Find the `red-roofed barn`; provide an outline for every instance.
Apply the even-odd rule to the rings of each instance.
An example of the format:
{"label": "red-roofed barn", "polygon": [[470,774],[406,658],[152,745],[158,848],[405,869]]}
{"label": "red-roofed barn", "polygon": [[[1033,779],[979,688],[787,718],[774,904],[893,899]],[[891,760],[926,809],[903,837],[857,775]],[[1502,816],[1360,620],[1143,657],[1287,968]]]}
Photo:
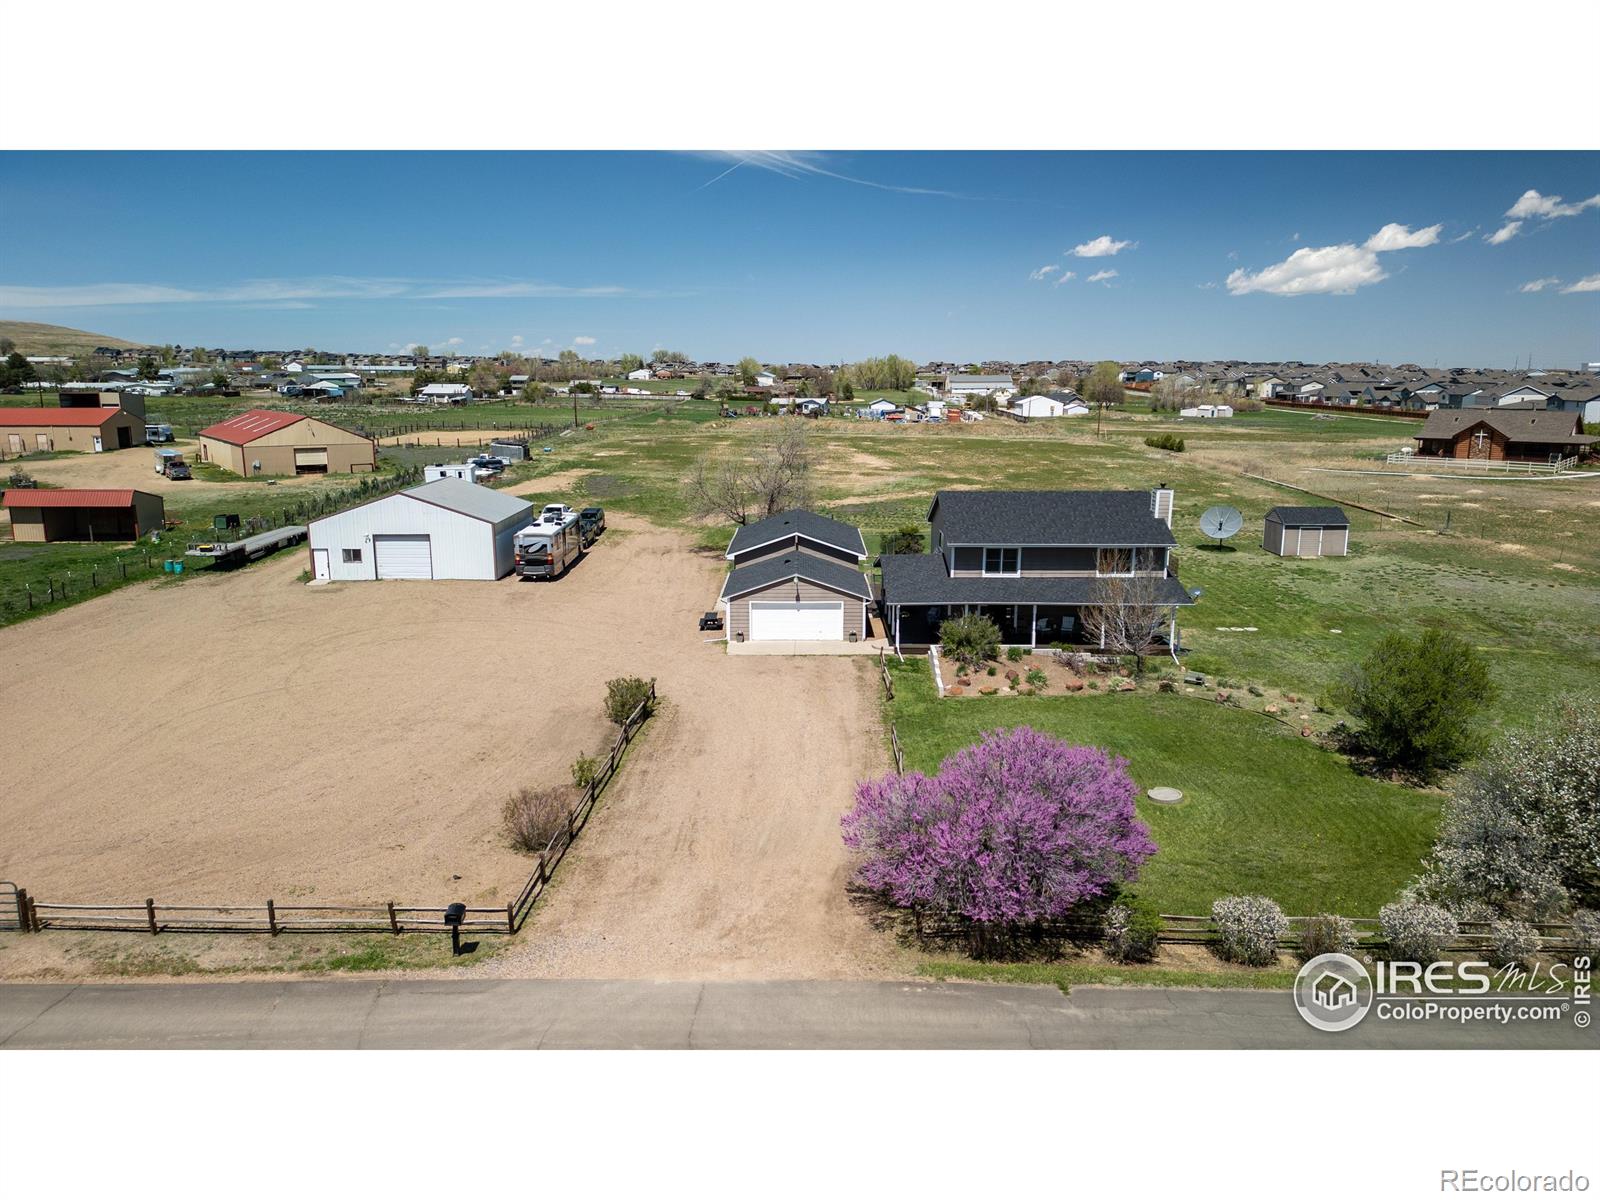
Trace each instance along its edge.
{"label": "red-roofed barn", "polygon": [[130,489],[66,489],[14,488],[5,490],[0,505],[9,511],[13,540],[27,542],[84,541],[133,541],[149,531],[164,527],[164,506],[161,496]]}
{"label": "red-roofed barn", "polygon": [[373,440],[306,414],[256,408],[199,431],[199,458],[242,476],[273,475],[279,476],[370,471],[375,467],[376,452]]}
{"label": "red-roofed barn", "polygon": [[145,444],[143,420],[118,408],[93,407],[77,408],[20,407],[0,409],[0,447],[11,455],[50,451],[98,452]]}

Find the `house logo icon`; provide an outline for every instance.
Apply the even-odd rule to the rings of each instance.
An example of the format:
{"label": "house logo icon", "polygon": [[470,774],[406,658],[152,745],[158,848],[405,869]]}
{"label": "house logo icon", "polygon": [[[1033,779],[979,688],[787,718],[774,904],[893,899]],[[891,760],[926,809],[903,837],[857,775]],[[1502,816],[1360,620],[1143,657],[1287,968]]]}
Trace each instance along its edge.
{"label": "house logo icon", "polygon": [[1295,1005],[1303,1019],[1314,1028],[1330,1032],[1339,1032],[1353,1027],[1365,1017],[1373,1002],[1374,990],[1370,976],[1363,964],[1349,955],[1333,953],[1318,956],[1305,964],[1297,975],[1293,989]]}

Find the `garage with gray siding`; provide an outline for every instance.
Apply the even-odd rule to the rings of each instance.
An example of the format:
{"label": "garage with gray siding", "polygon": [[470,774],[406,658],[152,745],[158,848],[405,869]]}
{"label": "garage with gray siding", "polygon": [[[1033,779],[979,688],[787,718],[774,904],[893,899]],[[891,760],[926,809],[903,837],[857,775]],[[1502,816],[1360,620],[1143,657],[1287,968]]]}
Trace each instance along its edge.
{"label": "garage with gray siding", "polygon": [[1280,557],[1326,557],[1347,556],[1349,548],[1349,521],[1342,509],[1332,506],[1278,506],[1268,512],[1264,522],[1263,549]]}
{"label": "garage with gray siding", "polygon": [[799,550],[736,568],[727,578],[719,602],[724,610],[727,635],[732,641],[838,641],[861,640],[868,636],[868,612],[873,596],[865,575],[840,563]]}

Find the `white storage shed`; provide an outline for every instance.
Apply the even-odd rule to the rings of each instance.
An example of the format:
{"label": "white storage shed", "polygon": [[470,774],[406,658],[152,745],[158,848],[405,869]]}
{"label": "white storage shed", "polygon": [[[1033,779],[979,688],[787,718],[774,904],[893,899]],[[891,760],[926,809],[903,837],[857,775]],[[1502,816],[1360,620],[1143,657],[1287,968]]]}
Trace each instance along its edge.
{"label": "white storage shed", "polygon": [[514,535],[533,518],[532,502],[462,480],[446,478],[431,482],[310,522],[308,539],[313,576],[319,580],[422,579],[496,580],[511,572],[514,565]]}

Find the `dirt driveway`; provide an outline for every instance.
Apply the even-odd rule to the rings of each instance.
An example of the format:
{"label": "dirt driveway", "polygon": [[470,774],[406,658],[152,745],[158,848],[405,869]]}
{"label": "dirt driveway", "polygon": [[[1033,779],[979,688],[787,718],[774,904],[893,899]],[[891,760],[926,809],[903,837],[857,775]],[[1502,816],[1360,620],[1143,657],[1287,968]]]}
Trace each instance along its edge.
{"label": "dirt driveway", "polygon": [[610,737],[598,711],[605,679],[625,672],[657,677],[666,702],[514,949],[490,968],[512,974],[606,977],[848,977],[872,971],[885,951],[843,895],[847,864],[837,825],[856,777],[882,766],[869,665],[853,659],[730,658],[695,629],[694,617],[714,601],[721,563],[691,551],[688,538],[613,514],[612,529],[568,578],[552,586],[515,581],[301,585],[299,553],[231,576],[127,589],[0,632],[0,673],[8,700],[0,767],[0,876],[24,883],[41,901],[201,901],[502,902],[529,869],[500,839],[499,804],[516,785],[563,779],[571,759]]}

